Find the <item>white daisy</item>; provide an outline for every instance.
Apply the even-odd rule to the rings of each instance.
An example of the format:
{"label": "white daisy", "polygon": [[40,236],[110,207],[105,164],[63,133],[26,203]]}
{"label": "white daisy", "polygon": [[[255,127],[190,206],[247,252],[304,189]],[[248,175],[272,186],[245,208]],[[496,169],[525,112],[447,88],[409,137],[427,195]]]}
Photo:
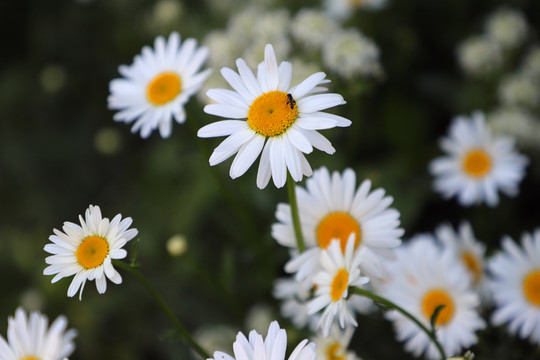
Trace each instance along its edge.
{"label": "white daisy", "polygon": [[309,315],[307,309],[307,304],[313,293],[314,289],[314,285],[311,279],[300,281],[294,278],[280,278],[275,281],[273,291],[273,296],[277,299],[281,301],[280,310],[283,317],[290,319],[293,324],[298,328],[302,328],[307,325],[309,329],[314,331],[318,328],[319,316],[315,315]]}
{"label": "white daisy", "polygon": [[454,252],[455,256],[460,260],[468,271],[472,280],[472,285],[476,288],[480,288],[484,281],[485,277],[484,264],[484,260],[486,248],[485,245],[475,238],[472,227],[469,222],[463,221],[456,232],[449,224],[440,225],[436,230],[436,237],[441,241],[443,246]]}
{"label": "white daisy", "polygon": [[319,325],[322,329],[323,336],[328,336],[330,328],[336,318],[341,328],[345,328],[349,324],[357,326],[357,323],[351,310],[347,299],[349,286],[360,286],[367,283],[370,279],[361,276],[359,265],[363,259],[364,251],[355,251],[355,235],[351,234],[346,244],[345,253],[341,248],[341,241],[336,239],[331,242],[327,249],[322,251],[320,254],[322,270],[313,277],[313,281],[316,287],[314,299],[310,300],[308,304],[308,314],[315,314],[324,308]]}
{"label": "white daisy", "polygon": [[532,234],[526,233],[522,235],[520,248],[510,237],[505,237],[502,242],[503,250],[494,256],[488,263],[488,269],[493,276],[488,285],[492,291],[496,309],[492,316],[491,320],[494,325],[508,324],[508,331],[513,334],[517,334],[520,338],[528,338],[531,343],[540,344],[540,229],[536,229]]}
{"label": "white daisy", "polygon": [[[370,192],[371,182],[365,179],[355,191],[356,176],[353,170],[347,169],[341,174],[335,171],[331,176],[326,166],[315,171],[314,176],[306,181],[307,190],[296,186],[299,214],[306,250],[287,263],[285,268],[287,272],[296,273],[299,280],[310,277],[320,269],[319,256],[321,250],[327,248],[332,239],[340,239],[343,252],[350,234],[355,233],[358,249],[366,249],[361,268],[362,272],[369,276],[385,277],[384,269],[381,261],[390,258],[392,254],[391,248],[398,246],[401,242],[400,238],[403,234],[399,220],[400,215],[398,211],[389,207],[393,200],[392,197],[386,196],[384,190],[380,189]],[[272,225],[272,235],[281,245],[296,249],[296,238],[289,204],[279,203],[276,212],[276,217],[279,222]]]}
{"label": "white daisy", "polygon": [[[380,284],[379,291],[383,296],[406,310],[428,328],[430,328],[430,320],[436,308],[442,305],[446,306],[440,312],[435,323],[437,337],[441,345],[447,354],[456,354],[477,342],[476,331],[485,327],[485,323],[476,310],[479,303],[478,295],[472,290],[465,268],[458,262],[452,251],[442,249],[436,245],[434,238],[428,235],[422,235],[412,239],[409,243],[396,249],[397,261],[392,266],[392,275],[387,282]],[[398,341],[406,341],[405,350],[419,356],[424,353],[428,359],[440,359],[440,354],[425,332],[409,319],[395,310],[386,313],[387,318],[394,322]]]}
{"label": "white daisy", "polygon": [[525,173],[525,167],[528,162],[526,157],[515,152],[513,139],[506,137],[493,137],[484,122],[484,114],[480,112],[475,112],[470,119],[459,115],[452,123],[449,130],[449,136],[442,139],[440,143],[441,148],[448,153],[448,156],[437,158],[432,161],[429,166],[431,173],[435,176],[434,187],[445,199],[456,196],[460,204],[464,206],[469,206],[485,201],[487,205],[492,207],[498,204],[499,199],[497,189],[509,196],[516,196],[518,192],[518,186]]}
{"label": "white daisy", "polygon": [[295,181],[300,181],[304,175],[309,176],[313,173],[304,155],[312,152],[313,147],[332,154],[335,150],[327,139],[318,133],[317,130],[349,126],[350,120],[320,111],[346,103],[340,94],[314,94],[327,90],[319,85],[328,83],[323,72],[313,74],[298,85],[291,88],[292,67],[290,63],[284,61],[278,66],[272,45],[267,44],[265,50],[265,60],[259,64],[256,77],[242,58],[237,60],[238,73],[228,68],[222,68],[221,73],[234,90],[210,89],[206,95],[218,103],[208,105],[203,109],[206,113],[227,118],[232,120],[219,121],[205,126],[198,131],[198,137],[213,137],[228,136],[214,151],[209,160],[211,166],[218,164],[237,153],[230,169],[230,177],[235,178],[244,174],[262,152],[257,178],[257,187],[264,188],[272,177],[276,187],[281,187],[286,183],[287,169]]}
{"label": "white daisy", "polygon": [[86,280],[95,280],[97,289],[100,294],[106,291],[106,278],[117,284],[122,283],[122,278],[112,265],[111,259],[124,259],[128,253],[122,247],[139,233],[136,229],[128,229],[133,220],[129,217],[122,220],[120,214],[116,215],[110,222],[108,218],[102,218],[100,207],[90,205],[85,214],[85,220],[79,215],[80,226],[70,222],[65,222],[63,226],[63,232],[53,228],[54,234],[48,238],[53,243],[45,245],[44,250],[49,253],[54,254],[45,259],[46,263],[51,265],[44,269],[44,275],[57,275],[51,280],[52,284],[64,277],[75,275],[67,291],[69,297],[74,296],[80,288],[80,300]]}
{"label": "white daisy", "polygon": [[22,308],[18,308],[15,313],[15,317],[8,317],[7,341],[0,335],[0,360],[61,360],[68,356],[74,351],[75,347],[73,340],[76,337],[77,333],[74,329],[66,330],[67,324],[67,319],[63,316],[59,316],[48,328],[48,318],[44,315],[36,311],[32,312],[28,316]]}
{"label": "white daisy", "polygon": [[[280,328],[277,321],[273,321],[269,326],[267,335],[265,339],[253,329],[249,334],[249,340],[240,332],[239,332],[233,345],[234,357],[220,351],[214,352],[212,360],[284,360],[287,343],[287,335],[285,330]],[[311,343],[307,344],[307,339],[299,343],[287,360],[315,360],[315,344]]]}
{"label": "white daisy", "polygon": [[322,336],[322,334],[318,334],[313,340],[316,345],[316,354],[317,352],[316,360],[360,360],[358,356],[352,351],[348,351],[348,346],[356,328],[348,325],[343,331],[339,327],[335,325],[331,327],[328,337]]}
{"label": "white daisy", "polygon": [[207,47],[198,47],[195,39],[187,38],[182,45],[179,33],[174,32],[169,35],[167,43],[162,36],[158,36],[155,40],[153,49],[148,46],[142,47],[142,53],[134,57],[133,64],[129,66],[121,65],[118,69],[123,78],[113,79],[110,83],[110,95],[108,99],[108,107],[113,110],[121,110],[112,117],[116,121],[122,121],[128,123],[135,122],[131,130],[134,133],[140,131],[141,138],[147,138],[153,130],[158,129],[163,138],[170,137],[172,130],[172,118],[178,123],[185,123],[186,116],[184,106],[192,95],[198,91],[210,73],[210,70],[199,72],[208,55]]}

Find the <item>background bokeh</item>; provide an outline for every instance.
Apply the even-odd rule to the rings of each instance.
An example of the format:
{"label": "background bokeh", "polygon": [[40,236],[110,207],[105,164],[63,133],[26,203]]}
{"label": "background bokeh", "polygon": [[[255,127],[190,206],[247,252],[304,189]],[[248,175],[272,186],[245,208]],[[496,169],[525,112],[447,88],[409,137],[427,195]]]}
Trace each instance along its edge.
{"label": "background bokeh", "polygon": [[[166,319],[134,278],[124,272],[122,286],[109,285],[105,295],[97,294],[94,283],[87,283],[82,300],[65,296],[71,277],[53,285],[42,273],[45,266],[43,248],[53,228],[61,228],[63,221],[77,222],[89,204],[100,205],[104,216],[111,218],[118,213],[131,217],[139,231],[138,263],[189,330],[225,324],[242,331],[251,330],[245,321],[253,306],[264,305],[282,325],[291,325],[279,316],[278,305],[271,295],[273,280],[283,274],[282,266],[289,254],[269,237],[277,202],[287,201],[286,191],[270,185],[262,191],[255,187],[256,166],[234,182],[228,175],[230,161],[210,169],[207,158],[219,139],[196,139],[196,129],[216,119],[202,112],[203,103],[195,96],[187,106],[189,124],[174,125],[172,137],[164,140],[155,132],[147,141],[130,132],[130,126],[112,121],[113,112],[107,109],[108,82],[118,76],[117,65],[130,64],[143,45],[151,45],[155,36],[175,30],[201,42],[209,32],[224,29],[230,16],[249,3],[230,1],[220,7],[215,0],[178,2],[174,16],[164,19],[156,2],[139,0],[83,0],[75,1],[1,0],[0,5],[0,332],[4,337],[8,318],[20,304],[29,309],[40,309],[51,318],[66,313],[70,326],[79,330],[73,360],[100,359],[181,359],[192,354],[175,336]],[[540,225],[540,177],[538,147],[519,149],[531,159],[518,199],[503,197],[498,207],[461,208],[455,200],[445,201],[432,191],[427,163],[441,154],[437,142],[454,116],[478,109],[488,111],[498,106],[496,89],[501,73],[480,80],[466,75],[457,64],[456,48],[465,38],[482,31],[486,17],[504,4],[523,12],[529,25],[528,43],[539,43],[540,2],[533,0],[498,1],[492,0],[392,0],[380,11],[356,11],[345,25],[360,30],[380,47],[384,78],[374,81],[363,79],[340,79],[330,73],[332,91],[341,93],[348,103],[333,112],[353,120],[351,127],[323,131],[337,149],[335,156],[315,152],[307,157],[314,169],[325,164],[330,170],[355,169],[359,180],[367,178],[394,197],[407,237],[418,232],[432,231],[441,222],[459,223],[464,218],[472,223],[476,236],[488,245],[488,255],[497,249],[503,233],[516,238]],[[364,359],[409,358],[395,338],[390,324],[378,313],[360,318],[352,347]],[[540,355],[530,343],[509,337],[503,328],[491,328],[480,333],[481,343],[475,348],[478,358],[535,359]],[[285,8],[294,15],[307,1],[264,1],[268,9]],[[186,250],[176,257],[166,250],[167,240],[179,234],[185,240]],[[291,329],[288,334],[292,341],[307,334]]]}

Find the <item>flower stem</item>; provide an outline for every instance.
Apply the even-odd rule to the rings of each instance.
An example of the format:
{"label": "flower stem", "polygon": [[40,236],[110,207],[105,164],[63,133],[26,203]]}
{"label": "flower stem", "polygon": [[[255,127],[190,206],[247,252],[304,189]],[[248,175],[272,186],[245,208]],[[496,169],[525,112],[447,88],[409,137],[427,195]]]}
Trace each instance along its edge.
{"label": "flower stem", "polygon": [[296,195],[295,187],[295,183],[290,174],[287,174],[287,186],[289,202],[291,207],[291,211],[293,220],[295,235],[296,240],[298,249],[301,254],[305,249],[305,245],[302,233],[300,222],[298,209]]}
{"label": "flower stem", "polygon": [[174,325],[185,342],[204,359],[209,359],[210,357],[207,353],[195,340],[179,321],[154,288],[141,272],[133,266],[119,260],[112,260],[114,266],[118,267],[131,273],[139,280],[156,303]]}
{"label": "flower stem", "polygon": [[367,290],[356,287],[351,287],[351,293],[363,296],[371,299],[376,302],[384,305],[390,308],[398,311],[415,323],[419,327],[424,331],[437,348],[441,356],[441,359],[443,360],[447,359],[445,352],[441,345],[438,341],[435,332],[429,329],[425,326],[415,317],[404,309],[390,301],[385,298],[379,296]]}

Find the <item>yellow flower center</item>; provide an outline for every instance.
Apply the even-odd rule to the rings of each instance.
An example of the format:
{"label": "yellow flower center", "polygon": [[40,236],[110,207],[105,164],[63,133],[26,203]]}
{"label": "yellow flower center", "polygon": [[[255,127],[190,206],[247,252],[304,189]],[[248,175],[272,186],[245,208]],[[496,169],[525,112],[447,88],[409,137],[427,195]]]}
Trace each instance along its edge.
{"label": "yellow flower center", "polygon": [[529,273],[526,277],[523,283],[523,287],[525,296],[529,302],[536,306],[540,306],[540,270],[536,270]]}
{"label": "yellow flower center", "polygon": [[85,238],[79,246],[75,254],[80,265],[86,269],[90,269],[95,268],[103,264],[106,257],[109,253],[109,245],[106,239],[98,236],[90,236]]}
{"label": "yellow flower center", "polygon": [[172,72],[166,72],[158,75],[153,79],[150,82],[147,87],[147,97],[150,102],[155,105],[162,105],[171,101],[181,92],[181,82],[180,77],[176,74]]}
{"label": "yellow flower center", "polygon": [[327,360],[345,360],[345,356],[343,355],[343,351],[342,346],[338,343],[334,343],[328,347],[327,350]]}
{"label": "yellow flower center", "polygon": [[463,160],[463,170],[469,175],[475,177],[482,177],[486,175],[491,169],[492,165],[490,156],[484,150],[478,149],[474,149],[466,154]]}
{"label": "yellow flower center", "polygon": [[461,256],[462,260],[466,267],[473,277],[473,281],[476,285],[479,282],[482,276],[482,267],[480,263],[476,257],[474,255],[469,252],[463,252]]}
{"label": "yellow flower center", "polygon": [[19,360],[41,360],[38,358],[33,356],[30,356],[22,358]]}
{"label": "yellow flower center", "polygon": [[424,297],[422,302],[422,306],[424,314],[429,320],[432,317],[436,308],[444,304],[444,306],[438,315],[435,324],[438,325],[444,325],[450,321],[453,316],[454,312],[454,305],[452,300],[450,296],[443,290],[430,290]]}
{"label": "yellow flower center", "polygon": [[249,109],[248,114],[247,122],[251,129],[264,136],[275,136],[283,134],[294,122],[298,116],[298,110],[295,101],[290,94],[279,91],[271,91],[261,95],[253,101]]}
{"label": "yellow flower center", "polygon": [[335,275],[331,285],[331,289],[330,294],[332,301],[336,302],[341,299],[344,293],[348,286],[348,272],[344,269],[340,269]]}
{"label": "yellow flower center", "polygon": [[355,249],[361,241],[361,228],[359,223],[351,216],[347,213],[343,212],[335,212],[329,214],[320,221],[316,229],[316,235],[318,243],[321,248],[326,249],[330,244],[333,239],[340,239],[341,249],[344,254],[346,247],[349,236],[353,233],[355,234]]}

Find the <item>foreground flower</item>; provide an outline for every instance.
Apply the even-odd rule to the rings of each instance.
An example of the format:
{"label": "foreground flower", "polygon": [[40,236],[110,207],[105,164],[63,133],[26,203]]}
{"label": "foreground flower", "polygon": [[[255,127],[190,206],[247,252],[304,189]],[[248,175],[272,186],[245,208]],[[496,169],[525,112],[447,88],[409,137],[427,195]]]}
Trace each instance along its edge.
{"label": "foreground flower", "polygon": [[341,330],[338,326],[332,326],[328,338],[319,334],[313,339],[316,345],[316,354],[317,352],[316,360],[361,360],[353,351],[348,351],[348,347],[351,339],[354,333],[355,328],[351,326],[346,327],[345,330]]}
{"label": "foreground flower", "polygon": [[349,236],[344,254],[342,251],[340,240],[333,240],[327,250],[322,251],[320,255],[321,259],[322,270],[315,276],[313,280],[316,287],[314,299],[307,304],[309,314],[314,314],[324,308],[319,325],[322,329],[323,336],[328,336],[331,326],[336,318],[342,330],[348,325],[358,326],[349,306],[348,291],[349,286],[360,286],[365,284],[370,280],[366,277],[362,277],[360,271],[360,263],[363,259],[364,251],[354,251],[355,243],[355,235],[354,233]]}
{"label": "foreground flower", "polygon": [[[233,345],[233,349],[235,358],[223,352],[219,351],[214,352],[214,356],[211,360],[241,360],[284,360],[287,343],[287,335],[285,330],[280,328],[277,321],[273,321],[269,326],[267,335],[265,339],[253,329],[249,335],[249,341],[243,334],[239,332]],[[315,344],[311,343],[307,344],[308,340],[303,340],[293,351],[287,360],[315,360]]]}
{"label": "foreground flower", "polygon": [[75,347],[73,340],[77,334],[75,330],[71,329],[66,331],[67,324],[67,320],[64,316],[60,316],[48,327],[48,318],[36,311],[32,312],[28,316],[22,308],[18,308],[14,317],[9,317],[8,320],[7,341],[0,335],[0,360],[61,360],[68,356],[74,351]]}
{"label": "foreground flower", "polygon": [[522,339],[528,338],[532,344],[540,344],[540,296],[540,229],[536,229],[533,234],[526,233],[522,235],[520,248],[510,237],[505,237],[502,242],[503,250],[494,256],[488,264],[488,268],[493,277],[489,284],[493,294],[496,309],[492,316],[491,320],[494,325],[508,324],[508,331],[513,334],[517,334]]}
{"label": "foreground flower", "polygon": [[[437,307],[444,305],[435,322],[436,336],[447,354],[455,354],[477,342],[476,331],[485,327],[485,323],[475,310],[479,304],[479,298],[470,287],[470,279],[467,275],[465,268],[456,259],[452,252],[445,249],[440,249],[436,244],[433,237],[428,235],[422,235],[412,239],[408,244],[396,249],[397,261],[391,267],[392,276],[389,281],[380,285],[379,291],[382,295],[407,311],[415,317],[429,329],[430,321]],[[440,359],[440,355],[435,346],[427,335],[414,323],[397,311],[387,312],[386,317],[393,321],[398,340],[406,342],[405,349],[418,357],[424,353],[428,359]]]}
{"label": "foreground flower", "polygon": [[235,120],[226,120],[206,125],[198,131],[199,138],[228,136],[214,151],[209,160],[211,166],[217,165],[237,153],[230,169],[230,176],[234,179],[244,174],[262,152],[257,177],[257,187],[265,188],[271,177],[276,187],[282,187],[285,183],[288,171],[295,181],[300,181],[304,175],[309,176],[313,173],[303,153],[312,153],[313,147],[331,154],[336,151],[327,139],[318,133],[317,130],[349,126],[350,120],[320,111],[346,103],[340,94],[314,94],[327,89],[318,85],[328,83],[323,72],[314,73],[298,85],[291,88],[292,67],[290,63],[284,61],[278,66],[272,45],[265,45],[265,60],[259,64],[256,77],[243,59],[236,60],[239,74],[228,68],[222,68],[221,73],[234,90],[218,89],[210,89],[206,95],[218,103],[208,105],[203,109],[206,113]]}
{"label": "foreground flower", "polygon": [[[385,196],[384,189],[377,189],[371,192],[371,182],[365,179],[356,190],[356,175],[352,169],[346,169],[341,175],[338,171],[331,174],[325,166],[315,171],[314,176],[306,181],[306,189],[297,186],[299,215],[307,249],[287,263],[285,270],[296,275],[300,280],[311,277],[320,270],[319,255],[322,250],[327,248],[333,239],[340,239],[343,252],[351,233],[355,233],[356,249],[365,249],[364,259],[360,269],[368,276],[384,277],[382,262],[391,256],[391,248],[398,246],[401,242],[400,237],[404,234],[399,222],[400,212],[389,207],[393,200],[391,196]],[[272,225],[272,235],[281,245],[296,249],[296,241],[291,213],[290,204],[279,203],[276,212],[276,217],[279,222]]]}
{"label": "foreground flower", "polygon": [[108,218],[102,218],[100,207],[90,205],[85,214],[85,220],[79,215],[80,225],[65,221],[62,232],[54,228],[54,234],[48,238],[53,243],[45,245],[44,250],[49,253],[54,254],[45,259],[46,263],[51,265],[44,269],[44,275],[57,275],[51,280],[52,284],[64,277],[75,275],[68,289],[68,297],[74,296],[80,288],[80,300],[86,280],[95,280],[97,289],[100,294],[106,291],[106,278],[117,284],[122,283],[122,278],[112,265],[111,259],[124,259],[128,253],[122,247],[139,233],[136,229],[128,229],[133,220],[129,217],[122,220],[120,214],[116,215],[111,222]]}
{"label": "foreground flower", "polygon": [[131,130],[134,133],[140,131],[141,138],[146,138],[157,128],[163,138],[170,137],[172,130],[172,118],[178,123],[184,123],[186,118],[184,105],[200,88],[210,73],[210,70],[199,72],[201,67],[207,59],[208,51],[206,47],[197,47],[196,40],[189,38],[182,44],[178,33],[172,32],[167,42],[159,35],[155,40],[153,49],[147,46],[143,47],[141,55],[136,55],[131,66],[121,65],[118,72],[125,78],[113,79],[110,83],[110,95],[108,99],[108,108],[120,111],[114,115],[114,120],[128,123],[135,122]]}
{"label": "foreground flower", "polygon": [[528,162],[526,157],[515,152],[513,139],[505,137],[492,137],[490,131],[485,125],[483,112],[475,112],[470,119],[462,116],[457,117],[452,123],[449,130],[449,136],[442,139],[440,145],[448,154],[448,156],[435,159],[430,164],[430,171],[435,176],[434,187],[446,199],[457,195],[460,205],[469,206],[483,202],[492,207],[498,204],[499,198],[497,189],[509,196],[516,196],[518,192],[518,186],[525,173],[525,167]]}

